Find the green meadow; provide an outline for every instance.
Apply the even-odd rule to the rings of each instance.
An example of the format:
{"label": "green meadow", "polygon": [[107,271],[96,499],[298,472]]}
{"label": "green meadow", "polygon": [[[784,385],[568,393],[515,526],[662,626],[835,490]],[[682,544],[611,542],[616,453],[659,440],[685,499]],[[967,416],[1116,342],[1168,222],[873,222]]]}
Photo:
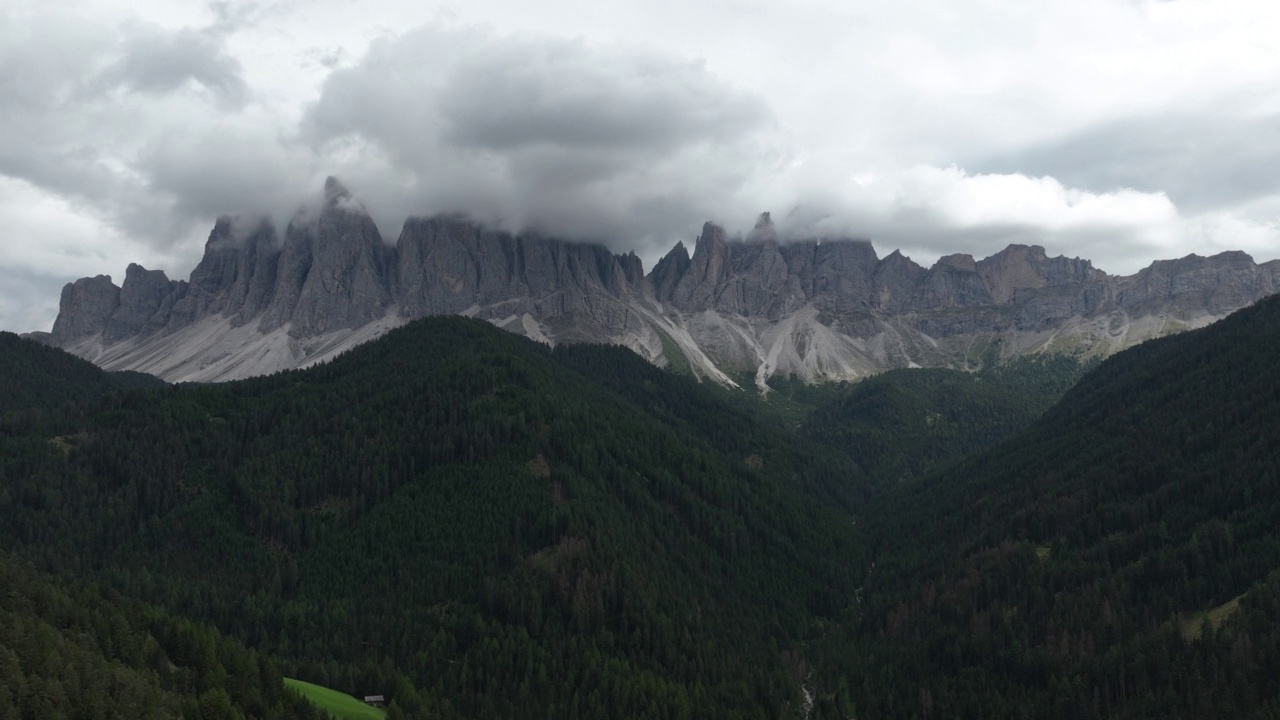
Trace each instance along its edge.
{"label": "green meadow", "polygon": [[332,689],[290,678],[284,678],[286,686],[298,692],[318,707],[324,710],[337,720],[384,720],[385,710],[368,706],[359,699]]}

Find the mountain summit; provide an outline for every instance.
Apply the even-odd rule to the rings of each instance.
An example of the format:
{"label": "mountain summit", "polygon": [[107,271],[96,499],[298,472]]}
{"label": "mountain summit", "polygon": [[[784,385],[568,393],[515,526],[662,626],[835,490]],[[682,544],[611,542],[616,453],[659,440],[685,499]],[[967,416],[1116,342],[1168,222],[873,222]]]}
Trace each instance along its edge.
{"label": "mountain summit", "polygon": [[324,190],[325,205],[329,206],[341,200],[348,200],[352,197],[350,192],[335,176],[328,176],[325,181]]}
{"label": "mountain summit", "polygon": [[1280,289],[1280,260],[1259,265],[1243,252],[1160,261],[1130,277],[1108,276],[1086,260],[1051,257],[1040,246],[1014,245],[984,260],[956,253],[925,269],[896,251],[881,259],[867,240],[813,239],[782,243],[766,211],[745,240],[731,240],[720,226],[706,223],[691,253],[680,242],[646,275],[635,254],[618,255],[599,245],[568,242],[533,233],[507,234],[454,215],[408,218],[394,247],[385,243],[365,209],[336,178],[329,177],[320,214],[299,212],[281,238],[264,218],[219,218],[201,260],[186,282],[132,264],[121,287],[102,275],[70,283],[63,289],[59,317],[45,341],[112,369],[145,371],[172,381],[228,380],[313,364],[417,317],[452,314],[477,317],[544,343],[597,342],[623,344],[657,364],[687,367],[696,375],[731,385],[751,377],[760,388],[774,374],[796,375],[807,381],[852,379],[892,367],[933,366],[973,367],[1000,357],[1043,351],[1108,354],[1159,335],[1205,325]]}

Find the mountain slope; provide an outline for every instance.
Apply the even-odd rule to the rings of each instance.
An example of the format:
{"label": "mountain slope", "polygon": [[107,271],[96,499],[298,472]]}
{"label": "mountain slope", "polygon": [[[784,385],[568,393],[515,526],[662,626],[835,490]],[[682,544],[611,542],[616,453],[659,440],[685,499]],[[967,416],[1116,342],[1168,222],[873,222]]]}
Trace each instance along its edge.
{"label": "mountain slope", "polygon": [[7,332],[0,332],[0,418],[0,447],[23,442],[10,436],[16,432],[26,432],[38,429],[46,435],[56,436],[55,443],[65,448],[76,439],[72,436],[85,411],[103,396],[144,387],[163,385],[163,381],[151,376],[133,372],[106,372],[90,363],[65,352]]}
{"label": "mountain slope", "polygon": [[6,379],[0,386],[0,414],[41,408],[48,409],[72,402],[90,401],[107,393],[164,383],[156,378],[136,373],[109,373],[86,361],[59,350],[8,332],[0,332],[0,375]]}
{"label": "mountain slope", "polygon": [[[808,717],[1274,717],[1280,710],[1280,384],[1280,299],[1269,299],[1202,330],[1147,343],[1104,361],[1026,431],[917,482],[872,487],[852,464],[718,399],[718,390],[658,370],[621,348],[541,346],[477,321],[449,317],[414,322],[317,368],[217,386],[160,388],[105,396],[75,420],[78,441],[66,449],[38,430],[11,426],[0,437],[0,541],[47,568],[96,576],[120,591],[198,619],[283,660],[287,674],[346,691],[386,693],[411,715],[448,717],[643,716]],[[938,382],[915,385],[892,376],[877,384],[907,399],[878,405],[875,394],[836,409],[917,415],[939,403],[1016,408],[1018,396],[971,394],[983,373]],[[894,463],[954,451],[908,431]],[[977,443],[1002,425],[959,428]]]}
{"label": "mountain slope", "polygon": [[1280,261],[1258,265],[1240,251],[1158,262],[1130,277],[1111,277],[1080,258],[1051,257],[1039,246],[1013,245],[986,259],[950,254],[927,269],[896,252],[881,259],[867,240],[813,238],[782,242],[766,213],[746,240],[730,239],[723,229],[707,222],[690,253],[680,242],[646,275],[635,254],[616,255],[599,244],[569,242],[528,232],[512,235],[451,215],[407,219],[394,247],[382,239],[367,212],[340,183],[330,177],[319,212],[300,212],[281,233],[263,218],[221,218],[211,232],[201,261],[185,282],[131,264],[120,287],[102,275],[68,284],[62,292],[59,316],[46,340],[107,368],[145,371],[175,382],[239,379],[320,362],[417,317],[452,314],[475,317],[544,343],[594,342],[623,344],[657,365],[688,368],[694,375],[728,385],[746,373],[762,391],[771,376],[798,376],[807,382],[861,378],[885,369],[916,366],[968,368],[996,347],[1001,358],[1045,351],[1103,356],[1150,338],[1207,324],[1280,289]]}
{"label": "mountain slope", "polygon": [[[848,621],[861,550],[847,517],[859,495],[857,471],[839,459],[798,454],[778,432],[720,403],[693,380],[662,373],[618,348],[550,349],[472,319],[420,320],[315,368],[218,386],[162,388],[102,402],[71,453],[35,449],[5,457],[0,472],[4,542],[53,569],[105,575],[116,587],[217,627],[286,660],[289,675],[354,693],[377,685],[410,713],[470,717],[530,717],[619,714],[778,716],[801,703],[800,685],[815,659],[804,650],[811,633]],[[633,393],[652,390],[654,397],[690,398],[689,408],[649,409]],[[711,425],[731,416],[736,432],[716,434]]]}
{"label": "mountain slope", "polygon": [[895,717],[941,707],[956,717],[1272,717],[1280,708],[1276,627],[1280,627],[1280,386],[1280,299],[1269,299],[1200,331],[1149,342],[1109,359],[1086,377],[1026,432],[905,492],[873,513],[878,557],[865,591],[864,656],[849,661],[868,674],[889,664],[916,680],[911,688],[877,683],[858,697],[865,717]]}
{"label": "mountain slope", "polygon": [[916,479],[945,467],[948,463],[989,447],[1025,428],[1064,395],[1094,363],[1063,355],[1021,357],[970,372],[947,369],[895,369],[852,385],[841,385],[806,418],[800,433],[847,452],[871,479],[897,482]]}
{"label": "mountain slope", "polygon": [[138,605],[97,587],[63,586],[23,565],[6,553],[0,556],[0,677],[0,718],[68,717],[190,718],[319,718],[319,712],[285,688],[276,664],[203,627]]}

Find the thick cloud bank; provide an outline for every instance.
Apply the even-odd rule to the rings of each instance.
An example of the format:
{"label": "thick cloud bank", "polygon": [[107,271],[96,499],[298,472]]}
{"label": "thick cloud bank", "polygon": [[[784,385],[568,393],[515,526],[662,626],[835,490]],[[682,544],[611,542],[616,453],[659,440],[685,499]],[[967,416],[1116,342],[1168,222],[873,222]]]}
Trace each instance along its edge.
{"label": "thick cloud bank", "polygon": [[461,211],[483,220],[638,251],[648,267],[677,240],[691,241],[705,219],[746,234],[760,211],[771,211],[782,236],[870,237],[882,254],[898,247],[921,263],[952,252],[991,254],[1010,242],[1039,243],[1052,253],[1088,257],[1110,272],[1131,272],[1157,258],[1241,248],[1263,261],[1280,254],[1280,94],[1280,55],[1273,51],[1280,6],[1236,0],[1082,0],[1071,4],[1011,5],[967,0],[848,4],[819,0],[774,5],[721,0],[693,6],[661,0],[617,0],[606,11],[564,0],[529,5],[500,0],[441,5],[365,0],[357,14],[346,0],[126,3],[119,0],[12,1],[0,6],[0,190],[0,328],[24,331],[51,325],[61,284],[87,274],[121,274],[131,260],[186,278],[219,214],[269,213],[282,222],[317,196],[325,175],[338,174],[370,211],[391,242],[406,215]]}
{"label": "thick cloud bank", "polygon": [[513,227],[534,226],[549,232],[634,246],[682,232],[741,191],[746,182],[777,157],[770,109],[764,99],[732,87],[697,62],[669,60],[637,49],[598,46],[582,40],[496,35],[484,31],[425,28],[375,43],[360,64],[333,72],[303,119],[303,135],[318,155],[335,159],[338,173],[370,201],[385,228],[412,213],[459,210]]}

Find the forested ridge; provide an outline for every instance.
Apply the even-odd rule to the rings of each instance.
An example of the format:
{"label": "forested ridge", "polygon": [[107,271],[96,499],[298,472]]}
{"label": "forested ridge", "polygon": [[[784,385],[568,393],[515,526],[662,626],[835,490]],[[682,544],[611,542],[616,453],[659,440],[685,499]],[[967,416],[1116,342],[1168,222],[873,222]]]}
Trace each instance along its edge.
{"label": "forested ridge", "polygon": [[864,716],[1041,717],[1279,717],[1280,704],[1280,374],[1280,298],[1271,298],[1200,331],[1152,341],[1106,360],[1024,433],[883,500],[869,530],[877,567],[864,592],[866,613],[856,675],[892,672],[899,682],[882,682],[858,696]]}
{"label": "forested ridge", "polygon": [[[814,628],[848,619],[862,551],[848,518],[855,504],[856,469],[841,457],[799,452],[775,430],[709,397],[695,382],[663,374],[621,348],[581,347],[552,351],[479,322],[450,318],[418,322],[321,367],[221,386],[164,388],[103,396],[74,431],[56,438],[8,433],[1,472],[5,543],[49,571],[102,576],[113,588],[184,615],[206,619],[249,645],[280,657],[290,673],[351,692],[388,691],[409,714],[476,717],[615,716],[691,717],[713,707],[718,716],[773,717],[802,702],[801,683],[813,659],[803,649]],[[624,377],[640,379],[648,410],[609,386]]]}
{"label": "forested ridge", "polygon": [[956,460],[998,443],[1030,425],[1097,363],[1065,355],[1026,355],[970,372],[939,368],[895,369],[853,384],[842,383],[826,392],[802,425],[800,433],[830,447],[845,450],[869,478],[896,484],[920,479]]}
{"label": "forested ridge", "polygon": [[137,388],[162,386],[164,382],[146,374],[129,372],[108,373],[89,362],[71,355],[64,351],[21,338],[13,333],[0,331],[0,428],[10,433],[18,431],[49,433],[61,427],[70,427],[81,421],[83,410],[98,398],[111,393],[125,392]]}
{"label": "forested ridge", "polygon": [[181,716],[200,720],[255,718],[320,719],[320,713],[282,685],[282,677],[275,661],[222,636],[208,627],[137,603],[99,586],[76,583],[63,587],[5,553],[0,552],[0,718],[67,718],[91,720],[102,718],[160,719]]}
{"label": "forested ridge", "polygon": [[[131,604],[137,627],[160,637],[142,618],[165,617],[222,633],[276,671],[356,694],[387,694],[408,717],[969,717],[1280,717],[1280,500],[1276,467],[1280,439],[1280,301],[1270,300],[1199,331],[1145,344],[1092,367],[1068,358],[1025,359],[977,371],[894,371],[859,384],[800,389],[780,380],[777,406],[659,370],[621,347],[545,347],[460,317],[420,320],[319,367],[224,385],[129,388],[90,367],[74,366],[75,383],[34,401],[30,387],[0,396],[28,398],[0,411],[0,546],[34,565],[40,583],[82,582]],[[0,355],[0,379],[26,383],[38,365],[21,340]]]}

